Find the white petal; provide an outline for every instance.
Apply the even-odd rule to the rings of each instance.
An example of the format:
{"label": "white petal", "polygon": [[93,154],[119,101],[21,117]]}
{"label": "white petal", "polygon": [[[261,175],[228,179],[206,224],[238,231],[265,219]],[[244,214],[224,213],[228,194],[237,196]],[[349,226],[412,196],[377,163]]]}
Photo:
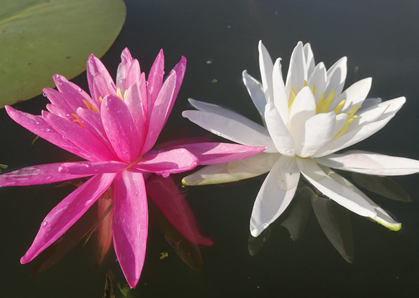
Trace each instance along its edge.
{"label": "white petal", "polygon": [[267,99],[267,101],[272,100],[273,100],[273,88],[272,79],[273,63],[271,58],[267,50],[263,44],[262,41],[259,41],[258,49],[259,51],[259,61],[263,90]]}
{"label": "white petal", "polygon": [[377,214],[376,216],[372,218],[374,220],[386,227],[392,230],[397,231],[401,229],[401,224],[393,220],[390,215],[374,202],[369,198],[361,191],[350,182],[330,169],[326,167],[322,167],[326,174],[331,177],[337,182],[347,188],[360,195],[366,202],[370,204],[372,208],[374,208]]}
{"label": "white petal", "polygon": [[244,84],[246,87],[249,94],[252,99],[254,104],[258,110],[262,117],[264,117],[264,111],[266,103],[266,100],[265,95],[263,91],[262,86],[258,81],[249,75],[248,75],[246,69],[242,74]]}
{"label": "white petal", "polygon": [[314,97],[310,88],[306,86],[298,93],[291,108],[288,125],[287,125],[289,129],[292,136],[296,135],[299,129],[309,118],[313,117],[316,113],[316,103]]}
{"label": "white petal", "polygon": [[339,96],[341,93],[343,89],[347,73],[347,67],[346,65],[347,61],[347,57],[343,57],[337,61],[334,65],[331,66],[327,72],[328,80],[325,93],[327,97],[333,89],[334,91],[335,89],[335,96]]}
{"label": "white petal", "polygon": [[296,155],[304,158],[311,156],[331,141],[334,136],[336,123],[336,116],[334,112],[324,113],[318,114],[309,119],[301,126],[299,131],[293,140],[295,141]]}
{"label": "white petal", "polygon": [[397,175],[406,175],[419,172],[419,161],[413,159],[383,155],[364,151],[352,150],[341,154],[330,154],[330,155],[314,159],[319,163],[325,166],[342,170],[367,174],[374,175],[392,176]]}
{"label": "white petal", "polygon": [[273,81],[273,85],[274,103],[276,108],[284,123],[288,123],[288,99],[285,92],[285,88],[282,73],[281,59],[279,57],[275,62],[273,69],[273,75],[272,73]]}
{"label": "white petal", "polygon": [[311,47],[312,46],[308,43],[304,45],[303,50],[305,58],[306,68],[307,77],[309,77],[312,73],[313,72],[315,67],[315,63],[314,56]]}
{"label": "white petal", "polygon": [[341,111],[346,113],[350,111],[353,107],[357,105],[361,106],[365,99],[371,87],[372,79],[370,78],[366,78],[355,83],[348,88],[339,96],[332,103],[329,110],[334,110],[337,106],[342,100],[346,100],[341,110]]}
{"label": "white petal", "polygon": [[318,165],[313,160],[305,159],[297,159],[297,164],[299,169],[306,179],[321,192],[339,204],[351,211],[360,215],[375,218],[377,214],[373,207],[362,197],[360,195],[345,187],[324,173]]}
{"label": "white petal", "polygon": [[[225,110],[230,113],[217,114],[198,111],[185,111],[181,114],[186,118],[205,129],[217,135],[238,143],[253,146],[268,146],[267,152],[277,152],[272,140],[267,130],[263,127],[235,113]],[[228,114],[235,114],[236,117],[227,117]],[[242,118],[247,120],[242,122]]]}
{"label": "white petal", "polygon": [[256,237],[273,222],[279,217],[289,204],[294,196],[298,183],[300,174],[294,159],[285,156],[281,156],[274,165],[264,182],[255,201],[250,222],[250,229],[252,236]]}
{"label": "white petal", "polygon": [[327,75],[325,66],[324,66],[323,62],[320,62],[315,68],[308,80],[308,84],[307,85],[312,89],[314,96],[316,100],[316,105],[319,101],[325,91],[327,79]]}
{"label": "white petal", "polygon": [[270,171],[273,166],[280,156],[279,154],[261,153],[250,158],[227,163],[212,165],[204,167],[182,179],[182,183],[185,185],[200,185],[224,183],[237,181],[261,175]]}
{"label": "white petal", "polygon": [[360,112],[370,108],[371,107],[376,105],[382,102],[382,99],[380,98],[366,98],[363,103],[360,109],[357,110],[356,114],[359,114]]}
{"label": "white petal", "polygon": [[306,79],[306,74],[305,61],[302,42],[298,42],[292,53],[290,60],[289,70],[288,70],[286,82],[285,87],[287,98],[291,98],[291,88],[293,88],[294,92],[298,92],[298,90],[302,88]]}
{"label": "white petal", "polygon": [[273,103],[272,102],[268,102],[265,108],[265,120],[269,133],[276,148],[281,154],[288,156],[295,156],[295,148],[293,139],[290,134],[287,128],[283,122]]}
{"label": "white petal", "polygon": [[354,119],[349,130],[354,130],[351,128],[355,128],[358,126],[368,123],[374,122],[382,116],[386,110],[387,110],[388,106],[383,106],[381,107],[376,107],[365,110],[360,113],[357,118]]}
{"label": "white petal", "polygon": [[[406,98],[401,97],[391,100],[387,101],[377,105],[377,107],[388,106],[385,112],[374,122],[356,126],[357,125],[351,125],[347,132],[340,137],[330,143],[316,153],[313,157],[322,157],[355,144],[367,138],[375,133],[385,126],[395,115],[404,103]],[[362,112],[366,114],[366,111]]]}

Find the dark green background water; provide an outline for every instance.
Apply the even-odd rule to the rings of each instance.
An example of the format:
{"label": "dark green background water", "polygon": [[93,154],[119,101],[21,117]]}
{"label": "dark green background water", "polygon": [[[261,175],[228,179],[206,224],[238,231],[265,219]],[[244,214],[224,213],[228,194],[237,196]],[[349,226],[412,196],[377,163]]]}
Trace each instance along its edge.
{"label": "dark green background water", "polygon": [[[364,77],[374,77],[370,95],[388,99],[406,95],[407,103],[386,128],[355,147],[360,149],[419,159],[419,83],[419,43],[418,39],[419,17],[419,2],[406,0],[391,1],[379,0],[310,0],[296,1],[264,0],[161,1],[127,0],[127,19],[119,37],[102,60],[114,76],[122,49],[128,47],[147,73],[160,48],[164,48],[167,73],[183,55],[189,60],[185,79],[166,129],[191,127],[194,132],[203,132],[181,117],[181,111],[190,108],[186,99],[190,97],[226,106],[256,121],[260,119],[241,81],[241,72],[245,69],[259,79],[257,43],[261,38],[273,57],[282,57],[285,71],[293,48],[298,41],[310,42],[317,62],[324,61],[327,68],[342,56],[348,56],[348,71],[347,86]],[[351,214],[355,257],[353,264],[349,264],[337,253],[324,234],[312,212],[309,218],[306,229],[300,240],[294,242],[287,231],[277,223],[271,226],[271,236],[255,257],[248,254],[249,219],[253,204],[262,180],[253,180],[243,185],[232,187],[209,186],[188,188],[187,198],[205,235],[215,241],[213,247],[201,247],[204,268],[200,273],[193,271],[178,257],[155,227],[150,227],[145,265],[135,293],[139,297],[416,297],[419,292],[419,175],[394,178],[412,197],[412,203],[397,202],[366,192],[371,198],[403,223],[402,230],[396,233],[364,218]],[[108,254],[106,263],[96,269],[91,246],[78,247],[59,263],[35,277],[28,277],[32,264],[20,265],[19,260],[31,244],[43,218],[72,188],[56,188],[52,185],[0,189],[0,297],[101,297],[106,273],[110,268],[118,281],[125,283],[113,251]],[[30,145],[35,136],[10,120],[4,110],[0,110],[0,163],[8,164],[11,169],[37,164],[57,162],[69,159],[71,155],[41,139]],[[47,98],[40,97],[15,105],[17,109],[36,114],[46,107]],[[87,91],[85,73],[72,80]],[[168,258],[159,260],[162,251],[170,252]]]}

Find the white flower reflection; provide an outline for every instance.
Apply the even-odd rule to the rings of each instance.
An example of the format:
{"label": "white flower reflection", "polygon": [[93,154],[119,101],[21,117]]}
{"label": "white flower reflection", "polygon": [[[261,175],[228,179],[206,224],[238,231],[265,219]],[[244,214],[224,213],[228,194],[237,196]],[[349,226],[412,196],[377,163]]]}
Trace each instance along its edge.
{"label": "white flower reflection", "polygon": [[330,168],[374,175],[404,175],[419,172],[419,161],[356,150],[340,153],[335,153],[367,138],[382,128],[390,121],[405,102],[405,98],[401,97],[383,102],[379,99],[366,99],[371,85],[371,77],[357,82],[342,92],[346,77],[346,57],[342,58],[327,70],[322,62],[315,65],[314,58],[310,45],[299,42],[292,53],[289,69],[285,84],[282,77],[280,57],[273,63],[269,54],[261,41],[259,47],[259,59],[262,84],[243,71],[243,79],[248,91],[266,126],[262,126],[242,116],[218,106],[190,99],[191,104],[199,111],[184,111],[183,116],[202,127],[218,135],[241,144],[268,147],[266,151],[248,159],[206,167],[184,178],[183,183],[187,185],[197,185],[230,182],[257,176],[269,172],[257,196],[253,209],[250,222],[250,231],[253,236],[257,236],[273,222],[287,207],[294,196],[301,174],[322,193],[349,210],[362,216],[369,217],[393,230],[399,230],[401,225],[350,182],[336,173]]}

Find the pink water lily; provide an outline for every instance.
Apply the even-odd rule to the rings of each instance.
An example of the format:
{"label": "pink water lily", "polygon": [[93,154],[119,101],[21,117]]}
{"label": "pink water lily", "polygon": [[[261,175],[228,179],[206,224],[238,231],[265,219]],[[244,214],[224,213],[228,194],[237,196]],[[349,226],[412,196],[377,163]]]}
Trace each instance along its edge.
{"label": "pink water lily", "polygon": [[132,58],[129,50],[125,49],[122,53],[115,84],[110,75],[99,59],[92,54],[87,61],[87,75],[91,96],[76,85],[59,75],[54,75],[54,80],[58,90],[47,88],[43,90],[51,103],[46,106],[49,112],[43,111],[42,116],[31,115],[6,106],[9,116],[19,124],[48,141],[87,160],[86,161],[57,163],[33,166],[0,175],[0,186],[15,186],[43,184],[90,176],[91,178],[64,199],[46,216],[32,245],[22,258],[21,263],[28,263],[56,240],[76,222],[110,186],[113,193],[113,216],[112,229],[114,248],[123,272],[130,286],[135,287],[141,274],[145,256],[148,222],[146,191],[144,183],[145,177],[151,173],[159,174],[165,177],[171,174],[191,170],[199,164],[210,164],[235,160],[252,156],[264,150],[265,147],[251,147],[232,144],[208,143],[192,144],[182,147],[152,149],[170,113],[183,80],[186,67],[186,60],[184,56],[163,81],[164,69],[164,58],[161,50],[152,66],[147,81],[137,60]]}

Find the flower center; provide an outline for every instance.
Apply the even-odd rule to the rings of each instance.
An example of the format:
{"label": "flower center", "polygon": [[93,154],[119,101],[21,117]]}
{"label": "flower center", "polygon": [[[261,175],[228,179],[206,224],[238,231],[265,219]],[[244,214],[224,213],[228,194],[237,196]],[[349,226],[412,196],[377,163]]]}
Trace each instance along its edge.
{"label": "flower center", "polygon": [[[324,93],[322,95],[316,107],[316,114],[329,112],[329,108],[334,98],[335,94],[335,90],[332,90],[328,96]],[[355,113],[361,106],[357,105],[352,107],[350,111],[346,113],[347,115],[346,121],[342,127],[332,140],[334,140],[345,134],[348,128],[354,120],[358,117]],[[298,89],[297,93],[291,86],[291,95],[288,104],[288,111],[290,115],[291,109],[297,95],[296,94],[302,89]],[[335,114],[338,115],[344,105],[346,101],[345,99],[340,102],[334,110]],[[315,87],[314,83],[311,89],[314,96],[316,91],[316,86]],[[304,81],[303,87],[307,86],[307,81]]]}

